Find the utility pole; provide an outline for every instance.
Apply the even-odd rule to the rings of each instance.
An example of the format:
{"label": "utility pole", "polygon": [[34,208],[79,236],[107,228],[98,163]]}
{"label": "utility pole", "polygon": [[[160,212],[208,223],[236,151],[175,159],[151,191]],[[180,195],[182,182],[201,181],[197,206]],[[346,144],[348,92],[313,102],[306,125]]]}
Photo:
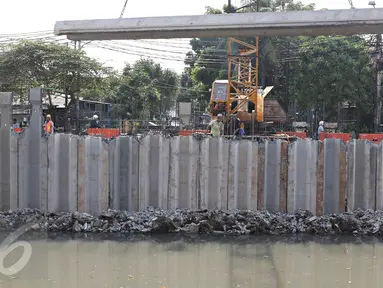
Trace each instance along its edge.
{"label": "utility pole", "polygon": [[[74,96],[76,96],[75,102],[76,100],[76,134],[79,134],[80,132],[80,107],[79,103],[80,91],[80,75],[78,70],[77,72],[76,78],[77,83],[76,84],[76,94],[78,94]],[[81,50],[81,41],[75,41],[75,49]]]}

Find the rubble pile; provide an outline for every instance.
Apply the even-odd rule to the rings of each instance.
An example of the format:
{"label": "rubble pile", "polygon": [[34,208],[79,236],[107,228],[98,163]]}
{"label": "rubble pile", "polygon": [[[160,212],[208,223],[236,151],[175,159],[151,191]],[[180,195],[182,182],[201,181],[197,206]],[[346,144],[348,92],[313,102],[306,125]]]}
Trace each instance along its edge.
{"label": "rubble pile", "polygon": [[174,211],[164,211],[159,209],[150,208],[141,212],[132,212],[109,210],[105,211],[98,217],[85,213],[76,212],[72,213],[44,213],[36,209],[26,209],[0,212],[0,230],[12,230],[29,223],[30,229],[35,231],[62,232],[119,233],[144,233],[148,234],[185,233],[239,235],[263,234],[268,235],[308,234],[330,235],[334,234],[363,235],[383,235],[383,211],[361,210],[339,214],[326,215],[318,217],[305,210],[298,210],[295,214],[273,213],[262,211],[242,211],[200,210],[178,209]]}

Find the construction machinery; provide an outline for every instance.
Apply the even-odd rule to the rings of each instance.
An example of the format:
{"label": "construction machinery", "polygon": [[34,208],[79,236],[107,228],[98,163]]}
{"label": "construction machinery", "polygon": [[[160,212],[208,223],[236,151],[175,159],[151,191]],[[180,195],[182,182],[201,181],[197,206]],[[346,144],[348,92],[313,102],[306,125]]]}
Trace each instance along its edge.
{"label": "construction machinery", "polygon": [[[210,114],[212,119],[216,118],[218,114],[222,114],[225,120],[226,134],[231,135],[240,127],[244,128],[247,135],[262,134],[265,132],[264,111],[264,99],[273,88],[273,86],[269,86],[264,89],[260,87],[258,82],[259,50],[259,38],[256,36],[255,46],[233,38],[228,38],[228,80],[215,80],[212,86],[210,101]],[[232,51],[238,51],[235,55]]]}
{"label": "construction machinery", "polygon": [[[269,114],[267,118],[276,119],[275,114],[282,109],[279,103],[270,106],[267,112],[265,110],[265,98],[275,86],[260,87],[258,82],[259,50],[259,39],[257,36],[255,40],[255,45],[249,44],[240,40],[232,38],[228,38],[228,78],[225,80],[215,80],[212,85],[210,100],[210,120],[215,120],[218,114],[223,114],[225,127],[224,132],[225,136],[233,137],[239,130],[239,128],[243,128],[247,136],[256,137],[291,138],[287,135],[273,133],[273,121],[269,122],[265,121],[265,114]],[[179,135],[188,135],[198,133],[209,133],[209,130],[181,130]],[[183,114],[190,116],[190,106],[188,112]],[[186,123],[186,116],[184,121]]]}

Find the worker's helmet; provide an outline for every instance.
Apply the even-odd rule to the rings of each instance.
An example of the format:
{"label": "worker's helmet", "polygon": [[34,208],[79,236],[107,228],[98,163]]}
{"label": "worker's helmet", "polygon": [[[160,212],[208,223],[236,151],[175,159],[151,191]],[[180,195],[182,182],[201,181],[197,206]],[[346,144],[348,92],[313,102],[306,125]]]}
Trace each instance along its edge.
{"label": "worker's helmet", "polygon": [[218,114],[217,117],[218,118],[222,118],[224,116],[222,114]]}
{"label": "worker's helmet", "polygon": [[46,114],[48,115],[45,117],[50,119],[51,117],[51,115],[50,114]]}
{"label": "worker's helmet", "polygon": [[93,118],[95,120],[99,119],[98,118],[98,115],[93,115],[92,119]]}
{"label": "worker's helmet", "polygon": [[319,124],[321,126],[325,125],[324,124],[324,121],[320,121]]}

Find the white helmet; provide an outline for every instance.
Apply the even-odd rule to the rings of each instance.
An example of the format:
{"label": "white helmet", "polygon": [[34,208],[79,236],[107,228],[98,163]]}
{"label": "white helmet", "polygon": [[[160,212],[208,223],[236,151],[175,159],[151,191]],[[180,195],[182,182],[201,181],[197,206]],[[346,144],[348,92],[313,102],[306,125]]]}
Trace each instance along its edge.
{"label": "white helmet", "polygon": [[324,121],[320,121],[319,124],[321,126],[325,125],[324,124]]}
{"label": "white helmet", "polygon": [[99,119],[98,118],[98,116],[97,115],[93,115],[92,119],[93,118],[95,120]]}

